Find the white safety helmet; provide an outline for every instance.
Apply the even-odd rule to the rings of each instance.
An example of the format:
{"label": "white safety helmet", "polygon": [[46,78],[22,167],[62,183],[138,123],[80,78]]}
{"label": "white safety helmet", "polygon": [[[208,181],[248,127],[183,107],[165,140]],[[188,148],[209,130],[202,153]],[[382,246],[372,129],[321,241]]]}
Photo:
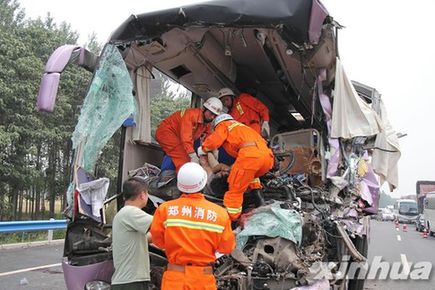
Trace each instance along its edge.
{"label": "white safety helmet", "polygon": [[223,105],[219,98],[214,97],[210,97],[205,101],[203,105],[206,109],[210,110],[213,114],[218,115],[222,113]]}
{"label": "white safety helmet", "polygon": [[218,116],[212,121],[212,125],[214,129],[219,123],[220,123],[227,120],[234,120],[234,119],[231,115],[227,114],[222,114]]}
{"label": "white safety helmet", "polygon": [[177,176],[177,186],[180,191],[186,193],[193,193],[200,192],[205,186],[207,182],[207,174],[205,170],[198,164],[193,162],[188,162],[183,165],[179,170]]}
{"label": "white safety helmet", "polygon": [[235,96],[234,92],[229,88],[225,87],[220,90],[219,89],[218,96],[219,99],[225,96]]}

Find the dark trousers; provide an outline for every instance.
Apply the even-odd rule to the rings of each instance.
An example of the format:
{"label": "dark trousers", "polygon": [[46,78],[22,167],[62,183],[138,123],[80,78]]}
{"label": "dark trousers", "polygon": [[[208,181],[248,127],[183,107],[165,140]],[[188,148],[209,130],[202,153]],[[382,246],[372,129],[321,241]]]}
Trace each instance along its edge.
{"label": "dark trousers", "polygon": [[149,288],[149,282],[147,281],[144,281],[140,282],[134,282],[130,283],[122,284],[111,285],[111,290],[148,290]]}

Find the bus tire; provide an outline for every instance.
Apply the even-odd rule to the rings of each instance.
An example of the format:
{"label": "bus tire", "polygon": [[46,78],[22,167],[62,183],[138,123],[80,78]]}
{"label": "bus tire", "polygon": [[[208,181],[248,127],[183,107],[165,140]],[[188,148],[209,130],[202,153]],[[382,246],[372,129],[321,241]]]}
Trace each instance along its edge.
{"label": "bus tire", "polygon": [[[366,234],[361,237],[357,236],[353,241],[356,248],[363,256],[367,258],[368,256],[368,240]],[[348,288],[346,289],[353,290],[364,290],[365,279],[351,279],[349,280],[348,281]],[[359,274],[359,270],[357,270],[355,274],[356,278],[357,278]]]}

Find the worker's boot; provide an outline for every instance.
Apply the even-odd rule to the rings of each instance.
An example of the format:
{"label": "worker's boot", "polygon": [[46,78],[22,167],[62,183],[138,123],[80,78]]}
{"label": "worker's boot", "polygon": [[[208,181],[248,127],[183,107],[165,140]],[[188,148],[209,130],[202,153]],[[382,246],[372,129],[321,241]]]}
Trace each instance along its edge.
{"label": "worker's boot", "polygon": [[242,212],[244,213],[248,211],[263,205],[265,205],[265,203],[264,199],[262,195],[262,189],[254,189],[244,193],[243,203],[242,208]]}
{"label": "worker's boot", "polygon": [[252,195],[253,201],[255,205],[255,207],[259,207],[265,205],[265,201],[263,195],[263,190],[261,189],[254,189],[249,193]]}
{"label": "worker's boot", "polygon": [[207,189],[209,189],[209,194],[212,195],[217,198],[222,199],[223,199],[225,192],[228,191],[228,186],[227,177],[219,177],[215,176],[210,180],[208,184]]}

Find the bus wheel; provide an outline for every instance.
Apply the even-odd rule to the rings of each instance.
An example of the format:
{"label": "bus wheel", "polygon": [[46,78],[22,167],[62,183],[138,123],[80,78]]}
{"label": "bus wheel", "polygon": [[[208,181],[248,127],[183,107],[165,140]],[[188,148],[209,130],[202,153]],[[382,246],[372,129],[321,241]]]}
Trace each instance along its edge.
{"label": "bus wheel", "polygon": [[428,232],[430,236],[434,236],[434,231],[431,229],[429,221],[427,221],[427,225],[426,229],[427,227],[427,232]]}
{"label": "bus wheel", "polygon": [[[366,234],[361,237],[357,236],[353,241],[356,249],[365,257],[367,258],[368,256],[368,240]],[[357,269],[355,273],[355,277],[356,279],[351,279],[348,281],[348,290],[362,290],[364,289],[365,279],[357,279],[358,277],[359,275],[360,269]]]}

